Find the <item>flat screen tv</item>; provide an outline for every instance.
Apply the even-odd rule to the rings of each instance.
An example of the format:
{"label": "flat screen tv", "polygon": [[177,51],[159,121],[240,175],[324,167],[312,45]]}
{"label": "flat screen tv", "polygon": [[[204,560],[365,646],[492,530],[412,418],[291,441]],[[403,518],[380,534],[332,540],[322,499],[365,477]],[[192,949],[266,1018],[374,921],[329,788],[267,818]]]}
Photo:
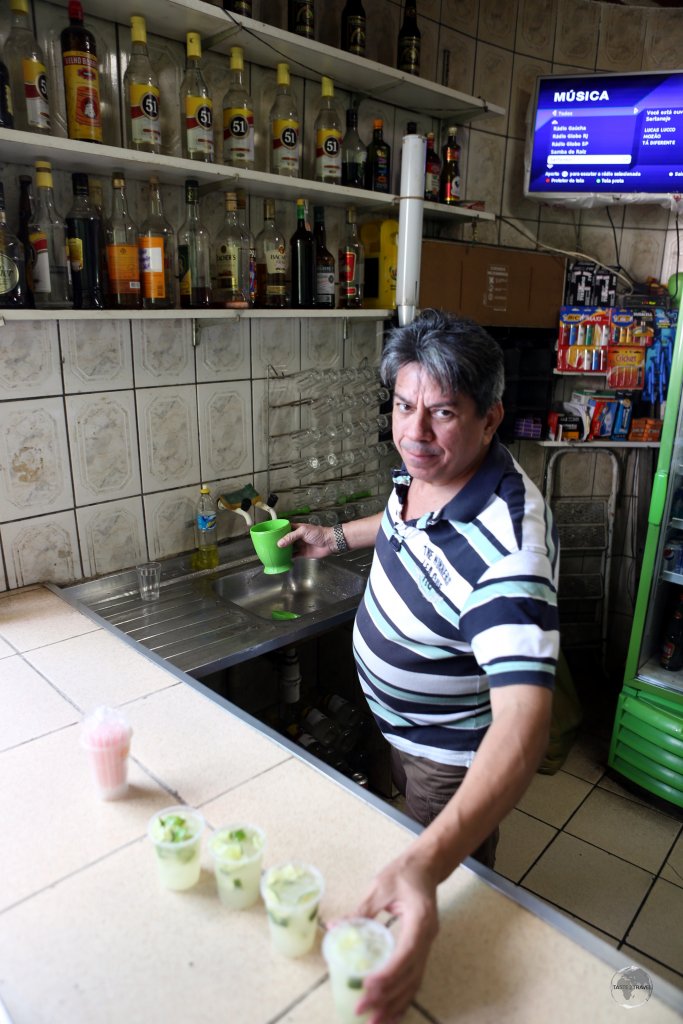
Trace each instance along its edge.
{"label": "flat screen tv", "polygon": [[548,203],[587,206],[620,202],[660,203],[675,206],[683,193],[683,71],[591,74],[539,77],[531,104],[525,158],[525,195]]}

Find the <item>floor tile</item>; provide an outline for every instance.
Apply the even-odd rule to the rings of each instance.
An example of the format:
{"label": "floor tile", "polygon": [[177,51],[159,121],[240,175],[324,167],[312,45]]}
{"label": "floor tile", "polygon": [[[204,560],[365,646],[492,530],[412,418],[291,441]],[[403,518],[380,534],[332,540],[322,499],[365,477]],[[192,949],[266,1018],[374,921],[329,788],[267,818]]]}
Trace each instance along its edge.
{"label": "floor tile", "polygon": [[530,786],[517,804],[517,808],[557,828],[561,828],[591,790],[591,784],[561,770],[553,776],[535,775]]}
{"label": "floor tile", "polygon": [[513,810],[502,822],[500,828],[500,837],[496,853],[495,871],[514,882],[518,882],[557,833],[556,829],[518,810]]}
{"label": "floor tile", "polygon": [[[655,797],[650,798],[646,795],[642,795],[628,787],[627,780],[623,779],[623,784],[619,782],[616,776],[606,775],[598,782],[598,787],[619,795],[643,807],[654,807]],[[670,816],[676,820],[681,820],[681,810],[670,804]],[[658,807],[662,813],[667,814],[669,813],[666,802],[661,801],[661,806]]]}
{"label": "floor tile", "polygon": [[683,830],[682,830],[661,872],[661,877],[674,884],[683,887]]}
{"label": "floor tile", "polygon": [[[161,666],[140,656],[140,652],[118,637],[103,630],[72,638],[26,653],[26,659],[38,669],[62,692],[83,710],[87,711],[100,704],[117,706],[163,688],[178,684],[178,678]],[[73,672],[74,663],[79,665],[79,672]]]}
{"label": "floor tile", "polygon": [[624,934],[652,883],[652,877],[648,872],[564,833],[559,835],[524,879],[524,887],[553,904],[611,935],[620,937]]}
{"label": "floor tile", "polygon": [[665,880],[658,879],[634,923],[625,938],[629,945],[656,959],[670,968],[683,974],[683,905],[683,889]]}
{"label": "floor tile", "polygon": [[564,828],[566,832],[626,860],[655,874],[659,871],[680,829],[678,822],[653,809],[641,807],[622,797],[604,790],[594,789]]}
{"label": "floor tile", "polygon": [[0,638],[0,660],[11,656],[17,653],[14,647],[13,647],[8,643],[4,640]]}
{"label": "floor tile", "polygon": [[22,656],[16,654],[12,657],[3,659],[0,671],[0,751],[14,746],[74,723],[79,717],[78,711],[27,663]]}
{"label": "floor tile", "polygon": [[[329,981],[326,980],[303,999],[289,1010],[284,1016],[278,1019],[278,1024],[330,1024],[335,1019]],[[418,1008],[411,1006],[401,1020],[401,1024],[428,1024],[431,1019],[423,1015]]]}
{"label": "floor tile", "polygon": [[608,745],[601,739],[590,734],[582,734],[577,737],[562,767],[563,771],[595,784],[603,776],[607,768]]}
{"label": "floor tile", "polygon": [[55,594],[42,587],[36,587],[9,593],[0,597],[0,637],[8,641],[19,651],[27,651],[71,637],[94,631],[100,627],[72,607]]}
{"label": "floor tile", "polygon": [[[646,969],[650,969],[653,973],[678,988],[683,990],[683,974],[672,970],[663,964],[647,956],[640,951],[626,944],[624,944],[621,948],[626,963],[631,955]],[[654,991],[657,992],[657,985],[655,980],[654,987]]]}
{"label": "floor tile", "polygon": [[609,945],[616,948],[618,945],[620,940],[616,937],[608,934],[600,929],[593,926],[571,914],[566,915],[573,920],[585,930],[589,932]]}

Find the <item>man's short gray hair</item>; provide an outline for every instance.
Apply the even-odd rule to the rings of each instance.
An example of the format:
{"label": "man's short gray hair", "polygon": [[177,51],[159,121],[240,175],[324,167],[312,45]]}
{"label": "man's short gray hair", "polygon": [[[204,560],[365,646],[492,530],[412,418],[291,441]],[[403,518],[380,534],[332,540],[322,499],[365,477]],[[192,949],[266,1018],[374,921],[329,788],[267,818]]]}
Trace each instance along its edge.
{"label": "man's short gray hair", "polygon": [[471,320],[433,309],[427,309],[409,325],[392,329],[386,341],[380,364],[380,374],[385,385],[393,389],[399,371],[405,364],[416,363],[449,395],[464,394],[472,398],[480,416],[484,416],[495,403],[501,400],[504,388],[504,370],[503,353],[497,342],[479,325]]}

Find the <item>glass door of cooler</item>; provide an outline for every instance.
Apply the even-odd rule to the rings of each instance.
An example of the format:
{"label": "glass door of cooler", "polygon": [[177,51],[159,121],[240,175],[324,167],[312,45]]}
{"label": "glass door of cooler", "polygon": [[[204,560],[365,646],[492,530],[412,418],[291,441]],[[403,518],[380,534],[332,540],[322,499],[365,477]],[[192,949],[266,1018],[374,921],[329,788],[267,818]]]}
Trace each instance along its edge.
{"label": "glass door of cooler", "polygon": [[[677,669],[675,659],[671,668],[662,665],[662,653],[664,642],[683,588],[683,405],[679,408],[678,419],[668,476],[668,483],[653,563],[647,566],[647,552],[643,562],[641,586],[645,585],[648,569],[651,574],[651,587],[638,660],[637,678],[662,687],[683,692],[683,661]],[[656,526],[650,525],[649,530],[657,530]]]}

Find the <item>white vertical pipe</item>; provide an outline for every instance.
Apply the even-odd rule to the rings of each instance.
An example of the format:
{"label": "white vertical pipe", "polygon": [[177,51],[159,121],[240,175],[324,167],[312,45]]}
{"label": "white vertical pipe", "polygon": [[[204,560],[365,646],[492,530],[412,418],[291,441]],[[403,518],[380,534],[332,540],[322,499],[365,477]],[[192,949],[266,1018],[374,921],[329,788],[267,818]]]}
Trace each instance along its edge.
{"label": "white vertical pipe", "polygon": [[409,134],[403,137],[399,205],[399,221],[396,294],[398,318],[400,326],[410,323],[414,319],[419,299],[419,285],[421,258],[426,148],[426,138],[416,134]]}

